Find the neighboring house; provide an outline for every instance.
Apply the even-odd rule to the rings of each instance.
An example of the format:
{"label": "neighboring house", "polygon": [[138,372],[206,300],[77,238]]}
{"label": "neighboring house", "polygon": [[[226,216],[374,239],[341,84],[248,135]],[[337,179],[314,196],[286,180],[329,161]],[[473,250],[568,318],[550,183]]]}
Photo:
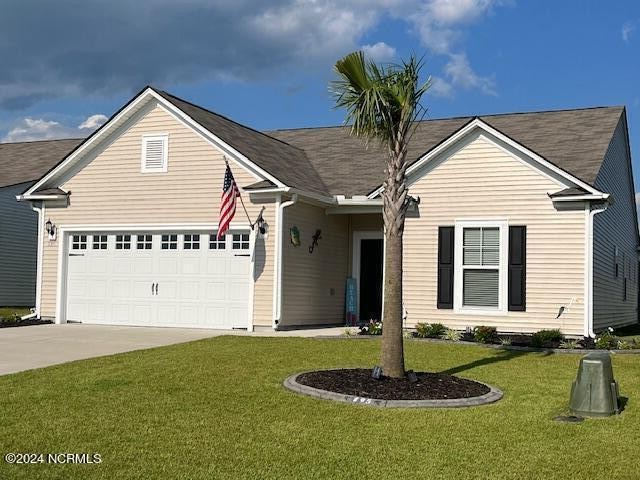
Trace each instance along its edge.
{"label": "neighboring house", "polygon": [[17,203],[16,196],[24,191],[56,164],[63,156],[80,143],[80,139],[11,143],[0,143],[0,306],[34,306],[36,293],[36,258],[38,247],[38,228],[37,215],[27,203]]}
{"label": "neighboring house", "polygon": [[[386,155],[349,136],[349,127],[312,128],[261,133],[148,86],[81,145],[19,197],[40,209],[42,229],[48,220],[53,227],[41,242],[37,306],[38,315],[65,322],[229,328],[288,328],[345,322],[345,281],[351,276],[357,281],[357,314],[363,321],[381,316],[383,241],[380,191]],[[439,322],[456,329],[493,324],[502,331],[527,332],[556,327],[571,335],[588,335],[601,328],[636,323],[638,233],[625,109],[621,107],[599,108],[420,121],[409,148],[408,182],[414,202],[406,222],[404,256],[404,298],[407,327],[419,322]],[[226,238],[216,240],[219,202],[227,157],[252,221],[265,219],[266,235],[252,229],[240,205]]]}

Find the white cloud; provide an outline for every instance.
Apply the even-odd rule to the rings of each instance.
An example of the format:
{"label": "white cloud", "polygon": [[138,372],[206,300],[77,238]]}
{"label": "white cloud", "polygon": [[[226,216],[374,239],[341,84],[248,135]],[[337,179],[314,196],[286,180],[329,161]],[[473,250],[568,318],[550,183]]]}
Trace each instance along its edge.
{"label": "white cloud", "polygon": [[440,77],[431,77],[431,84],[428,93],[434,96],[439,97],[451,97],[453,93],[453,86],[447,81]]}
{"label": "white cloud", "polygon": [[96,114],[90,116],[78,126],[78,129],[87,129],[92,131],[98,128],[108,120],[108,117],[102,114]]}
{"label": "white cloud", "polygon": [[2,142],[19,142],[41,140],[48,140],[66,138],[78,138],[85,137],[100,126],[108,118],[101,114],[95,114],[90,116],[76,127],[65,125],[56,121],[28,117],[21,120],[11,128],[2,140]]}
{"label": "white cloud", "polygon": [[621,34],[623,39],[625,43],[629,42],[631,37],[637,26],[635,22],[630,21],[623,24],[621,31]]}
{"label": "white cloud", "polygon": [[372,45],[367,44],[361,47],[364,52],[368,57],[377,62],[387,62],[393,60],[396,56],[396,49],[389,45],[384,42],[378,42]]}
{"label": "white cloud", "polygon": [[486,77],[478,75],[471,67],[467,58],[466,54],[462,53],[450,54],[450,59],[445,66],[444,70],[447,77],[452,85],[460,87],[464,89],[478,89],[488,95],[497,95],[495,88],[495,80],[491,77]]}

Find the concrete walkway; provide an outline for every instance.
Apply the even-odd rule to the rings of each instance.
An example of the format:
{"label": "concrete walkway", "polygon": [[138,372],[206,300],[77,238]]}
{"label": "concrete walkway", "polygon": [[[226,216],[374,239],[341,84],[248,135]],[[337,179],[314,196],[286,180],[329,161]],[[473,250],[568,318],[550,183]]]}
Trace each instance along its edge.
{"label": "concrete walkway", "polygon": [[276,332],[269,330],[252,332],[227,330],[112,326],[77,324],[66,324],[62,325],[43,325],[7,328],[0,329],[0,375],[8,374],[78,360],[155,347],[187,342],[220,335],[309,337],[326,336],[337,336],[343,333],[344,328],[324,328]]}

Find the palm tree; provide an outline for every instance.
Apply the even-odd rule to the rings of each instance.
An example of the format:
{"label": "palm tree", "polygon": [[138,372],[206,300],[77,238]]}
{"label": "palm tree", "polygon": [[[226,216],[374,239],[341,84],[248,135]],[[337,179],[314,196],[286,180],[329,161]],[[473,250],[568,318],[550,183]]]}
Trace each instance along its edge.
{"label": "palm tree", "polygon": [[398,65],[378,65],[373,61],[366,59],[362,51],[355,51],[337,61],[334,68],[340,79],[332,82],[330,88],[335,98],[336,108],[346,108],[346,123],[351,125],[351,135],[364,138],[367,144],[372,141],[377,142],[387,154],[383,198],[383,212],[385,243],[385,267],[382,354],[381,365],[385,376],[400,377],[405,376],[402,327],[402,273],[403,235],[406,213],[409,204],[408,189],[406,183],[406,164],[407,147],[416,124],[426,111],[420,104],[421,97],[429,87],[429,81],[419,86],[419,76],[422,64],[414,56]]}

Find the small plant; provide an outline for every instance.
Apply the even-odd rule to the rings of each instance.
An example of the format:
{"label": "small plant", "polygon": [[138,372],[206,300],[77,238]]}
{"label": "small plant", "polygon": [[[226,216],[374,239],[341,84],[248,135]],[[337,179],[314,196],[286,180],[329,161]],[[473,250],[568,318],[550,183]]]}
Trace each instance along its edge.
{"label": "small plant", "polygon": [[561,341],[559,345],[559,348],[564,349],[581,349],[583,348],[579,341],[574,339],[566,339],[568,340]]}
{"label": "small plant", "polygon": [[356,329],[352,328],[345,328],[343,332],[344,336],[348,337],[352,337],[356,335],[358,333]]}
{"label": "small plant", "polygon": [[613,329],[608,329],[597,336],[595,340],[595,348],[598,349],[609,350],[616,349],[619,341],[618,338],[613,335]]}
{"label": "small plant", "polygon": [[542,347],[549,346],[556,342],[560,342],[564,340],[564,336],[559,329],[543,329],[533,334],[531,340],[531,345],[535,347]]}
{"label": "small plant", "polygon": [[416,328],[417,336],[421,338],[440,338],[447,330],[445,326],[439,323],[427,324],[429,323],[417,323]]}
{"label": "small plant", "polygon": [[456,342],[460,341],[462,335],[459,331],[452,329],[447,328],[441,336],[442,339],[451,341]]}
{"label": "small plant", "polygon": [[512,342],[512,341],[511,337],[507,336],[500,338],[500,344],[503,346],[511,346]]}
{"label": "small plant", "polygon": [[382,322],[375,320],[370,320],[368,324],[361,326],[359,334],[364,335],[381,335],[383,326],[382,327]]}
{"label": "small plant", "polygon": [[630,342],[623,340],[618,340],[616,347],[619,350],[629,350],[633,348],[632,342],[631,344]]}
{"label": "small plant", "polygon": [[403,338],[408,339],[414,338],[412,337],[414,336],[413,334],[410,330],[404,330],[403,333]]}
{"label": "small plant", "polygon": [[499,340],[496,327],[482,326],[478,326],[474,328],[474,340],[479,343],[484,343],[486,344],[491,343],[495,343]]}

